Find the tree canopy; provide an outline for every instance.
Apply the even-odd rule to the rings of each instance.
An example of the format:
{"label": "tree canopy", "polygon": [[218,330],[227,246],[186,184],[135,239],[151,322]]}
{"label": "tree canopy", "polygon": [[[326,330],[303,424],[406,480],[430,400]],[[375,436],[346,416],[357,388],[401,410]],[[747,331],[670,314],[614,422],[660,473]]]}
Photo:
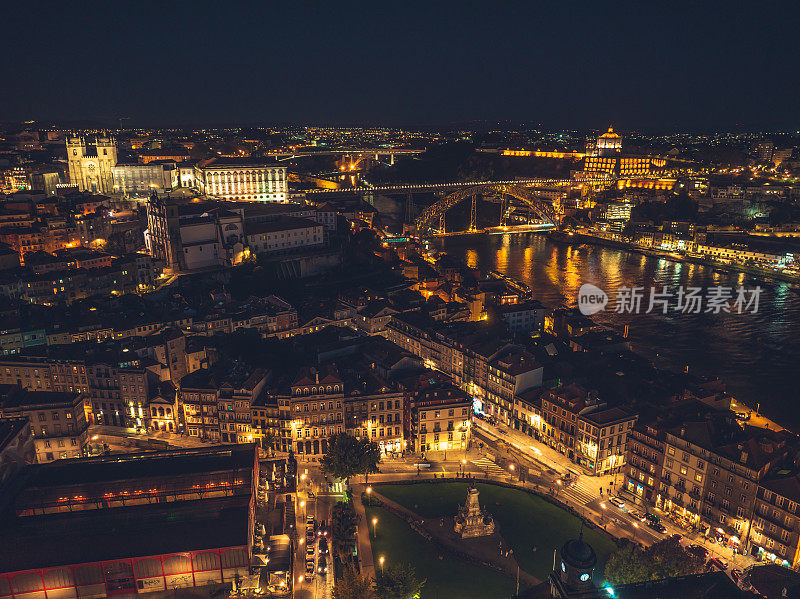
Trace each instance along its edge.
{"label": "tree canopy", "polygon": [[353,565],[349,565],[344,568],[342,576],[336,579],[332,594],[333,599],[375,599],[375,594],[373,588],[373,581],[370,577],[362,576]]}
{"label": "tree canopy", "polygon": [[344,559],[352,555],[356,542],[355,537],[357,526],[357,516],[351,503],[344,502],[338,502],[332,506],[331,517],[331,522],[333,541],[333,549],[335,553]]}
{"label": "tree canopy", "polygon": [[388,565],[376,570],[375,585],[375,594],[378,599],[418,599],[427,580],[419,578],[413,566],[407,563],[400,563],[393,565]]}
{"label": "tree canopy", "polygon": [[328,450],[321,460],[321,467],[325,474],[336,478],[346,480],[355,475],[373,473],[378,471],[377,465],[380,459],[380,451],[376,442],[365,439],[361,439],[345,433],[340,433],[329,439]]}
{"label": "tree canopy", "polygon": [[605,577],[613,584],[625,584],[656,580],[679,576],[696,574],[702,571],[705,564],[705,559],[686,552],[677,539],[667,538],[642,550],[631,545],[619,549],[610,556],[605,568]]}

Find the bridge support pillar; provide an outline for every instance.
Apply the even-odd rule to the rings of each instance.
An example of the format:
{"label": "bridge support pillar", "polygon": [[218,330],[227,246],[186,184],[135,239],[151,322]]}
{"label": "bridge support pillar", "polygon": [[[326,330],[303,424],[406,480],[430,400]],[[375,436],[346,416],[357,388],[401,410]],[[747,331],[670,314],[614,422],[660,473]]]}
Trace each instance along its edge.
{"label": "bridge support pillar", "polygon": [[413,214],[414,210],[413,199],[413,193],[408,193],[406,197],[406,204],[405,223],[413,223]]}
{"label": "bridge support pillar", "polygon": [[477,230],[476,216],[477,198],[477,194],[472,196],[471,211],[471,217],[469,231],[473,231]]}

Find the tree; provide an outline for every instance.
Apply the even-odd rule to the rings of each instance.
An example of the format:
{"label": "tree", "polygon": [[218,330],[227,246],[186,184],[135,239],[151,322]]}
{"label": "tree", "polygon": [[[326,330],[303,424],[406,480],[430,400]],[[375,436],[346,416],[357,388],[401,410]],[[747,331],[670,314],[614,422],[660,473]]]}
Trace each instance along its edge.
{"label": "tree", "polygon": [[380,459],[380,453],[377,443],[365,439],[357,438],[344,432],[331,437],[328,444],[328,450],[321,460],[321,466],[324,473],[335,478],[346,480],[354,475],[378,472],[377,465]]}
{"label": "tree", "polygon": [[677,539],[667,538],[643,550],[637,548],[632,545],[618,550],[610,556],[605,569],[605,576],[613,584],[625,584],[656,580],[680,576],[696,574],[702,571],[705,564],[705,560],[684,550]]}
{"label": "tree", "polygon": [[415,599],[419,598],[426,581],[425,579],[419,579],[413,566],[407,563],[401,563],[399,564],[382,567],[376,572],[375,585],[375,594],[378,599]]}
{"label": "tree", "polygon": [[332,507],[331,514],[331,529],[333,540],[333,551],[343,559],[348,558],[352,555],[356,545],[357,516],[351,503],[344,502],[338,502]]}
{"label": "tree", "polygon": [[347,565],[344,569],[343,575],[336,580],[332,595],[332,599],[375,599],[375,594],[373,588],[373,579],[361,575],[353,565]]}
{"label": "tree", "polygon": [[278,439],[274,432],[270,429],[266,429],[263,434],[263,443],[268,449],[270,456],[275,449],[275,445]]}

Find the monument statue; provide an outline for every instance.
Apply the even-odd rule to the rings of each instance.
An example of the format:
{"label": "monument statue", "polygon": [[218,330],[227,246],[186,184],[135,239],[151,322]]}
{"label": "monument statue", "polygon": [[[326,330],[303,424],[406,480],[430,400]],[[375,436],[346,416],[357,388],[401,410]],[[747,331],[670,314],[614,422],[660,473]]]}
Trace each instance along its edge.
{"label": "monument statue", "polygon": [[455,520],[454,529],[456,533],[460,534],[462,538],[467,538],[491,535],[495,529],[495,525],[490,514],[481,509],[479,502],[479,492],[476,487],[471,487],[468,492],[466,503],[459,507]]}

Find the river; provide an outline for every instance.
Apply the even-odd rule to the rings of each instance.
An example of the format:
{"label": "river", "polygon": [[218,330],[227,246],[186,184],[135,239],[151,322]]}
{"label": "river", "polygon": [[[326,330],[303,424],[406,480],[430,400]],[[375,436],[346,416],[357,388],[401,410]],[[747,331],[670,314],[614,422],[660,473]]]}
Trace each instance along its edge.
{"label": "river", "polygon": [[573,246],[555,242],[540,234],[455,237],[435,241],[436,247],[482,271],[495,270],[531,285],[534,297],[548,307],[577,305],[577,293],[583,283],[591,283],[606,291],[613,302],[620,287],[662,287],[693,286],[705,288],[720,286],[762,286],[758,313],[685,314],[672,311],[665,315],[660,313],[620,314],[612,310],[602,311],[592,317],[598,323],[621,331],[627,323],[632,349],[664,367],[682,371],[688,364],[691,372],[722,378],[732,396],[754,408],[760,403],[762,413],[778,422],[796,430],[800,424],[800,397],[794,375],[800,356],[800,295],[789,284],[776,282],[756,282],[751,275],[716,272],[711,267],[670,261],[599,246]]}

